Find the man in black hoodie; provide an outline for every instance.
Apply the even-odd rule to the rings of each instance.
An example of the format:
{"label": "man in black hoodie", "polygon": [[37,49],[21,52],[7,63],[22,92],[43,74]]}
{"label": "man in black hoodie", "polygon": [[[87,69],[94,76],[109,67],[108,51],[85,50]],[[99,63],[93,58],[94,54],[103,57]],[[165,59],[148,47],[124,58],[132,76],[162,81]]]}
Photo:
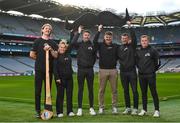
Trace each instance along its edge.
{"label": "man in black hoodie", "polygon": [[[82,36],[82,40],[81,42],[77,42],[78,39],[83,28],[81,25],[78,29],[78,33],[73,37],[71,44],[76,48],[77,48],[77,57],[78,73],[77,79],[78,77],[78,109],[77,116],[82,116],[82,100],[83,96],[84,82],[86,78],[87,82],[89,94],[90,110],[89,108],[90,114],[91,115],[96,115],[96,111],[95,113],[93,106],[94,100],[93,86],[94,82],[94,74],[93,67],[95,63],[96,57],[96,49],[93,44],[90,40],[90,36],[91,36],[89,31],[88,30],[84,30]],[[98,40],[95,36],[94,40]]]}
{"label": "man in black hoodie", "polygon": [[[128,114],[137,115],[138,113],[138,99],[137,82],[137,76],[135,64],[135,54],[137,43],[137,41],[135,33],[133,29],[132,28],[129,28],[130,31],[130,37],[128,33],[126,33],[122,34],[121,37],[122,44],[118,49],[118,55],[120,66],[120,75],[122,86],[124,90],[125,105],[126,107],[125,112],[124,110],[123,114]],[[134,105],[133,106],[133,110],[131,110],[130,99],[129,88],[129,84],[130,84],[132,89],[133,95],[133,101]],[[127,24],[128,22],[129,27],[131,23],[128,20]]]}
{"label": "man in black hoodie", "polygon": [[158,117],[160,116],[159,107],[159,100],[156,88],[156,72],[158,69],[160,65],[159,55],[157,51],[149,45],[149,37],[146,35],[142,35],[140,39],[141,39],[141,47],[137,49],[136,56],[138,70],[139,76],[139,80],[142,93],[142,98],[143,108],[139,114],[141,116],[145,115],[147,111],[147,96],[148,86],[149,86],[151,93],[151,94],[153,98],[155,109],[155,113],[154,111],[153,117]]}
{"label": "man in black hoodie", "polygon": [[[118,113],[117,110],[117,84],[118,72],[116,68],[117,60],[117,52],[118,46],[117,44],[113,44],[112,39],[113,41],[113,32],[109,31],[106,31],[104,35],[104,38],[103,42],[99,42],[96,40],[95,39],[94,44],[97,48],[99,52],[99,68],[100,66],[99,75],[99,110],[99,114],[103,114],[104,112],[104,96],[105,90],[107,83],[108,79],[109,80],[112,92],[112,112],[113,114],[117,114]],[[98,28],[98,30],[100,33],[102,29],[102,25],[101,24]],[[96,35],[97,38],[100,35]]]}

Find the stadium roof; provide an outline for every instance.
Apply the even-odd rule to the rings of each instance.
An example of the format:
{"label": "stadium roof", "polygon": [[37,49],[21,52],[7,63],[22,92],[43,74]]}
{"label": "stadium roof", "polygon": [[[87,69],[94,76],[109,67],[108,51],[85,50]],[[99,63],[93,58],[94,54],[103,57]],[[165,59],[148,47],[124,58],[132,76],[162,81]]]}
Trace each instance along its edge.
{"label": "stadium roof", "polygon": [[180,21],[180,12],[173,12],[175,13],[167,14],[156,15],[150,16],[134,16],[132,23],[135,24],[142,26],[150,24],[156,24],[169,25],[175,23],[173,24],[178,24]]}
{"label": "stadium roof", "polygon": [[[51,18],[58,18],[62,20],[65,20],[66,16],[69,20],[74,20],[76,19],[83,14],[88,13],[86,12],[91,12],[95,14],[97,14],[102,11],[88,8],[73,6],[65,6],[59,3],[55,2],[51,0],[0,0],[0,10],[5,11],[13,10],[14,11],[18,11],[28,15],[34,14],[41,15],[44,17]],[[180,22],[180,12],[173,12],[175,13],[165,14],[153,15],[143,16],[137,15],[133,15],[133,19],[132,23],[135,25],[141,26],[150,25],[163,25],[176,24]]]}
{"label": "stadium roof", "polygon": [[72,20],[75,20],[77,17],[86,12],[97,12],[97,10],[72,6],[65,6],[59,3],[53,1],[47,0],[0,0],[0,9],[4,11],[10,11],[8,10],[18,11],[28,15],[33,14],[41,15],[45,17],[54,17],[62,19],[62,20],[66,18],[64,17],[67,17]]}

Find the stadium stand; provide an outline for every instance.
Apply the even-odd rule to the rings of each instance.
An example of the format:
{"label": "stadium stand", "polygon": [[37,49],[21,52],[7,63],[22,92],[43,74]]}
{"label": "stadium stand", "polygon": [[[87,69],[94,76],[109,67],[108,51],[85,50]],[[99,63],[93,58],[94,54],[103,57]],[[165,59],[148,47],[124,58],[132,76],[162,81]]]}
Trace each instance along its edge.
{"label": "stadium stand", "polygon": [[[22,25],[22,24],[17,21],[16,17],[7,15],[8,14],[2,14],[1,12],[0,18],[0,22],[1,28],[0,32],[2,33],[6,33],[21,34],[35,34],[25,29]],[[29,24],[28,22],[27,24]]]}
{"label": "stadium stand", "polygon": [[57,39],[66,38],[68,37],[69,32],[67,32],[64,28],[64,23],[60,22],[55,22],[47,20],[43,20],[33,19],[29,17],[14,16],[6,14],[7,13],[0,13],[0,33],[6,33],[20,35],[18,34],[25,35],[30,35],[39,36],[40,34],[40,30],[43,24],[46,23],[50,23],[54,29],[53,34],[53,38]]}
{"label": "stadium stand", "polygon": [[[30,0],[26,1],[22,0],[16,0],[16,2],[9,0],[2,0],[0,3],[0,9],[6,11],[4,12],[0,11],[0,70],[0,74],[9,73],[7,74],[16,73],[27,74],[33,72],[34,66],[34,61],[27,56],[32,46],[34,39],[40,36],[40,30],[41,26],[45,23],[50,23],[53,27],[53,33],[52,38],[56,40],[58,43],[60,39],[65,39],[69,40],[69,31],[65,29],[64,25],[64,21],[67,16],[69,20],[74,20],[85,13],[90,12],[96,14],[102,11],[85,8],[83,8],[72,6],[64,6],[58,3],[48,1]],[[139,42],[140,35],[145,34],[149,35],[151,39],[151,44],[158,49],[161,56],[162,67],[158,72],[180,72],[180,34],[179,36],[180,24],[168,25],[172,22],[180,22],[180,12],[175,12],[170,14],[165,15],[149,16],[134,16],[132,22]],[[129,32],[126,25],[123,27],[105,27],[100,37],[99,41],[102,42],[103,40],[103,33],[108,30],[113,32],[114,36],[113,41],[115,43],[121,44],[120,40],[120,35],[125,32]],[[77,72],[76,51],[74,49],[71,54],[73,57],[72,63],[74,72]],[[25,15],[23,16],[13,14],[9,14],[7,11],[12,9],[10,8],[16,8],[14,9],[21,12]],[[43,18],[39,18],[28,16],[33,13],[39,14],[45,17]],[[98,60],[97,60],[94,66],[94,71],[98,72],[99,69]],[[97,27],[93,27],[95,28],[90,29],[93,38],[97,30]],[[160,23],[164,26],[145,26],[148,24],[155,24]],[[55,17],[60,19],[60,21],[54,21],[51,17]],[[158,19],[152,19],[154,18],[160,18]],[[119,65],[116,66],[119,67]]]}
{"label": "stadium stand", "polygon": [[31,68],[34,68],[34,60],[31,59],[27,57],[20,57],[16,56],[18,57],[14,57],[14,61],[15,60]]}
{"label": "stadium stand", "polygon": [[16,73],[25,73],[27,71],[33,71],[33,67],[27,64],[29,60],[28,59],[26,63],[20,62],[19,59],[18,61],[16,57],[0,57],[0,66],[9,71]]}
{"label": "stadium stand", "polygon": [[165,59],[161,59],[162,65],[165,64],[159,71],[160,72],[164,72],[162,73],[167,72],[180,72],[180,58],[167,58]]}
{"label": "stadium stand", "polygon": [[[28,72],[28,71],[32,72],[34,68],[34,60],[30,59],[31,58],[20,56],[12,57],[6,56],[4,56],[0,58],[0,74],[9,73],[19,73],[23,74]],[[180,58],[162,58],[161,60],[162,68],[159,69],[160,74],[161,73],[170,72],[180,72]],[[76,72],[77,72],[77,59],[75,58],[72,59],[72,63],[73,71]],[[99,70],[98,60],[97,60],[94,66],[94,72],[98,72]],[[119,68],[119,64],[118,63],[117,68]]]}
{"label": "stadium stand", "polygon": [[[53,27],[54,29],[53,34],[53,38],[58,39],[69,39],[69,31],[65,30],[64,27],[64,23],[60,22],[56,22],[48,20],[43,20],[33,19],[29,17],[26,17],[14,16],[3,13],[1,13],[0,16],[0,33],[19,34],[25,35],[30,35],[39,36],[40,34],[40,30],[41,26],[45,23],[50,23]],[[141,37],[139,36],[143,34],[148,34],[151,38],[152,43],[163,44],[161,43],[176,42],[180,42],[180,36],[178,30],[180,30],[180,26],[163,26],[161,27],[150,27],[135,28],[136,33],[137,37]],[[119,42],[119,37],[123,32],[127,32],[127,29],[125,28],[107,28],[109,29],[104,29],[103,33],[107,30],[112,30],[114,33],[114,40],[115,42]],[[92,32],[95,32],[95,29],[92,29]],[[102,39],[103,38],[102,34],[100,39]]]}
{"label": "stadium stand", "polygon": [[14,73],[14,71],[10,70],[9,69],[5,67],[0,65],[0,73],[3,74],[10,73]]}

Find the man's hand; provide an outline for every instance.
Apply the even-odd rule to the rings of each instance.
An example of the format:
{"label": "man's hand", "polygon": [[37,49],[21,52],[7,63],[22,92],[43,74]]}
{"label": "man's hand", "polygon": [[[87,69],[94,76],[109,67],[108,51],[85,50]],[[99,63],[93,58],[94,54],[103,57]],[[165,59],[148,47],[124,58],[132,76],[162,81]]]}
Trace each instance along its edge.
{"label": "man's hand", "polygon": [[128,27],[131,27],[131,21],[127,21],[126,24],[127,22]]}
{"label": "man's hand", "polygon": [[102,24],[98,26],[98,31],[101,32],[103,28],[103,25]]}
{"label": "man's hand", "polygon": [[129,45],[132,41],[131,38],[128,42]]}
{"label": "man's hand", "polygon": [[61,80],[59,79],[55,81],[57,82],[55,83],[57,83],[61,84]]}
{"label": "man's hand", "polygon": [[80,25],[78,28],[78,33],[81,33],[83,29],[83,26]]}
{"label": "man's hand", "polygon": [[37,56],[35,51],[30,51],[30,58],[34,59],[35,61]]}
{"label": "man's hand", "polygon": [[45,45],[43,49],[46,51],[52,50],[51,45],[50,47],[47,43],[47,45]]}
{"label": "man's hand", "polygon": [[70,32],[73,32],[75,30],[71,29]]}

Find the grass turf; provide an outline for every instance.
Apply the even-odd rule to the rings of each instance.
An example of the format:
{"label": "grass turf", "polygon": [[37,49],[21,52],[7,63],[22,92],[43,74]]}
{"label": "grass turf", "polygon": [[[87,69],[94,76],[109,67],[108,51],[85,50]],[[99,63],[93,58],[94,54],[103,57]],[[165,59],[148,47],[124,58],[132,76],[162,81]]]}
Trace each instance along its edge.
{"label": "grass turf", "polygon": [[[148,121],[180,121],[179,115],[180,109],[177,107],[180,107],[180,78],[179,73],[171,73],[167,74],[158,74],[157,79],[157,85],[160,101],[161,118],[152,118],[153,108],[153,104],[151,103],[148,106],[149,114],[150,116],[145,117],[141,117],[123,116],[122,114],[116,115],[111,115],[111,90],[109,84],[107,86],[105,96],[106,111],[106,115],[98,116],[92,117],[94,116],[89,116],[88,111],[89,106],[88,105],[88,96],[87,85],[85,84],[83,101],[84,115],[83,117],[72,117],[74,118],[65,117],[61,119],[57,118],[53,118],[53,119],[49,121],[79,121],[77,122],[84,121],[137,121],[141,122]],[[0,121],[40,121],[42,120],[35,119],[34,116],[34,76],[19,76],[17,77],[0,77]],[[119,79],[118,84],[119,110],[121,113],[124,108],[124,104],[123,93],[121,84]],[[74,76],[74,88],[73,94],[74,113],[77,109],[77,79],[75,74]],[[95,75],[94,91],[95,101],[95,107],[97,111],[98,105],[98,77],[99,76]],[[53,84],[52,94],[53,100],[53,106],[55,103],[56,91],[54,81]],[[152,99],[149,92],[149,102],[153,102]],[[139,90],[140,100],[141,103],[141,93]]]}

